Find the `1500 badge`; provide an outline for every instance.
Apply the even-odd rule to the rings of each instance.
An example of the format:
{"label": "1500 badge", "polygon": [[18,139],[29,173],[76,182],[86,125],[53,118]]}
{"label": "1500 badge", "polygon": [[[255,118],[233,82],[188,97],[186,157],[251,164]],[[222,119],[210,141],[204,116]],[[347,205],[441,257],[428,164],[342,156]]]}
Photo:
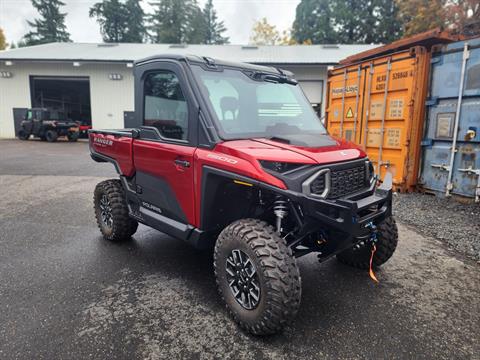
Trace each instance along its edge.
{"label": "1500 badge", "polygon": [[208,154],[207,157],[209,158],[218,160],[226,162],[232,164],[237,164],[238,162],[238,161],[227,157],[214,154]]}

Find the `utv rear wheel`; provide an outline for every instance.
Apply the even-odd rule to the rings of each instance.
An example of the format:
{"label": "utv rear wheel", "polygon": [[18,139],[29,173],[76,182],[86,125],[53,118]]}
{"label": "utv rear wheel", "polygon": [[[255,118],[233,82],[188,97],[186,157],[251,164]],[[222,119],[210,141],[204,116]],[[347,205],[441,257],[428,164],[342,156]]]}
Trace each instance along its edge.
{"label": "utv rear wheel", "polygon": [[47,130],[45,133],[45,137],[48,142],[54,142],[56,141],[58,137],[58,133],[56,131],[52,130]]}
{"label": "utv rear wheel", "polygon": [[95,189],[94,196],[94,206],[97,223],[102,234],[105,239],[114,242],[130,239],[132,235],[137,231],[138,223],[130,217],[123,187],[119,180],[107,180],[98,184]]}
{"label": "utv rear wheel", "polygon": [[[398,241],[398,231],[396,223],[393,217],[389,217],[381,223],[377,225],[378,234],[377,235],[378,240],[376,244],[376,249],[372,263],[373,267],[377,267],[383,264],[389,260],[395,251]],[[358,249],[349,249],[344,251],[337,255],[337,259],[342,263],[361,269],[369,269],[371,253],[371,248],[368,244]]]}
{"label": "utv rear wheel", "polygon": [[219,292],[234,320],[245,330],[256,335],[266,335],[278,332],[295,317],[300,304],[301,294],[301,280],[298,267],[291,250],[286,244],[285,240],[278,236],[272,227],[265,222],[253,219],[242,219],[231,224],[222,231],[217,240],[214,253],[214,265],[217,284]]}
{"label": "utv rear wheel", "polygon": [[21,129],[22,130],[19,130],[18,134],[18,138],[21,140],[28,140],[30,136],[30,134],[28,134],[25,130]]}
{"label": "utv rear wheel", "polygon": [[80,135],[79,132],[68,132],[67,135],[68,141],[72,142],[76,142],[79,138]]}

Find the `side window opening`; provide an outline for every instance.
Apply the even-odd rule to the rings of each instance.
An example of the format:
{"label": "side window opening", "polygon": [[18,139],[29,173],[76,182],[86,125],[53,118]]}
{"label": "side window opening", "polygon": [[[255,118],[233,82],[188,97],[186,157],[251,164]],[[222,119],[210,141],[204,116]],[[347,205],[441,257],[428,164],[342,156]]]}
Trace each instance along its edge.
{"label": "side window opening", "polygon": [[182,140],[186,140],[188,136],[188,107],[182,91],[178,77],[173,72],[163,70],[150,73],[146,76],[144,83],[144,114],[143,125],[157,128],[162,136],[169,139]]}

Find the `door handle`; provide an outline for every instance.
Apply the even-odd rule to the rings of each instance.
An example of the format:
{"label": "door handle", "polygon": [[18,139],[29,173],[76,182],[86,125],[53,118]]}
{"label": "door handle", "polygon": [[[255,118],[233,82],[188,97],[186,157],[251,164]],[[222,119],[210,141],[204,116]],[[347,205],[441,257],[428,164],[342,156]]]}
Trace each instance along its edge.
{"label": "door handle", "polygon": [[175,164],[183,167],[188,168],[190,167],[190,162],[186,160],[185,160],[178,159],[174,160]]}

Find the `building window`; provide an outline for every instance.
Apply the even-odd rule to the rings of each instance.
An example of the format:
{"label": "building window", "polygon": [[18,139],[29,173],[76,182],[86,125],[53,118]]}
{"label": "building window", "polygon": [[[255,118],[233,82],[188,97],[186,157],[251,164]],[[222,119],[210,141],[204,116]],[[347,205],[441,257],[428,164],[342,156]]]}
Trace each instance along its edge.
{"label": "building window", "polygon": [[186,140],[188,135],[188,107],[182,91],[178,77],[172,71],[157,71],[148,74],[144,83],[144,118],[143,125],[150,126],[157,128],[163,138],[181,140]]}

